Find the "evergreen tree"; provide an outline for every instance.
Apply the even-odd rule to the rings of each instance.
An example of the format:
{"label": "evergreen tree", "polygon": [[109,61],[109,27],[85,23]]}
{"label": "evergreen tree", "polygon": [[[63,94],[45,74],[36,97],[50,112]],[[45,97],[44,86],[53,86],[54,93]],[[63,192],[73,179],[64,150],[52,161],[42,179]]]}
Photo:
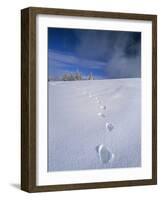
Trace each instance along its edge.
{"label": "evergreen tree", "polygon": [[91,72],[88,78],[88,80],[94,80],[94,78]]}
{"label": "evergreen tree", "polygon": [[67,81],[68,79],[68,75],[65,73],[62,78],[63,81]]}

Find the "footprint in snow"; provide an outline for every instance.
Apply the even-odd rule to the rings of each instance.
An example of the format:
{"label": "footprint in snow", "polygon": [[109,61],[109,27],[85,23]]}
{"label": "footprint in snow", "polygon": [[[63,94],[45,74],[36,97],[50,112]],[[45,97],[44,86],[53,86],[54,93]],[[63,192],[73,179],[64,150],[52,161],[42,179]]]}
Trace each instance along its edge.
{"label": "footprint in snow", "polygon": [[95,101],[99,104],[101,104],[101,101],[98,99]]}
{"label": "footprint in snow", "polygon": [[114,159],[114,154],[107,149],[102,143],[100,146],[99,144],[96,148],[96,150],[99,156],[100,161],[104,164],[106,164],[110,162]]}
{"label": "footprint in snow", "polygon": [[104,105],[100,105],[100,109],[106,110],[106,106]]}
{"label": "footprint in snow", "polygon": [[106,130],[108,131],[112,131],[114,128],[114,126],[110,123],[107,122],[105,126],[106,126]]}
{"label": "footprint in snow", "polygon": [[104,115],[106,114],[104,114],[100,112],[98,113],[97,114],[97,115],[103,118],[107,117]]}

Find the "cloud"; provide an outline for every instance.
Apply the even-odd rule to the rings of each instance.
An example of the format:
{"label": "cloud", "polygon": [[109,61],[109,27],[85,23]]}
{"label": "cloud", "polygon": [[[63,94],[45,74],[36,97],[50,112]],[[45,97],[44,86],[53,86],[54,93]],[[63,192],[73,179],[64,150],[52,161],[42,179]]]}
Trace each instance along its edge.
{"label": "cloud", "polygon": [[113,57],[108,64],[107,68],[106,66],[106,71],[108,75],[108,78],[129,78],[140,77],[141,75],[140,60],[140,56],[132,57],[125,57],[117,56],[117,55]]}
{"label": "cloud", "polygon": [[82,31],[76,32],[77,37],[79,41],[78,45],[75,48],[77,54],[80,58],[93,59],[105,62],[107,62],[111,56],[113,51],[113,45],[114,37],[113,37],[111,32],[94,30],[85,30],[87,31]]}
{"label": "cloud", "polygon": [[118,37],[116,42],[115,43],[114,50],[113,54],[106,67],[106,71],[108,75],[109,78],[117,78],[115,77],[122,78],[128,78],[141,77],[141,39],[141,34],[138,34],[140,37],[138,35],[138,40],[133,37],[136,37],[135,34],[129,33],[127,34],[122,34]]}
{"label": "cloud", "polygon": [[100,31],[94,30],[96,31],[90,31],[79,33],[78,34],[79,40],[79,44],[76,49],[79,56],[82,58],[101,60],[105,63],[106,63],[105,68],[105,72],[107,77],[110,78],[123,78],[127,77],[131,78],[136,77],[140,77],[141,75],[141,33],[136,32],[114,31]]}
{"label": "cloud", "polygon": [[93,69],[100,69],[100,67],[104,67],[106,66],[106,62],[98,61],[93,59],[93,60],[88,59],[79,57],[77,56],[71,55],[67,53],[58,51],[49,50],[48,55],[49,63],[50,67],[57,67],[62,68],[66,67],[67,64],[69,68],[70,67],[77,66],[84,68],[85,67]]}

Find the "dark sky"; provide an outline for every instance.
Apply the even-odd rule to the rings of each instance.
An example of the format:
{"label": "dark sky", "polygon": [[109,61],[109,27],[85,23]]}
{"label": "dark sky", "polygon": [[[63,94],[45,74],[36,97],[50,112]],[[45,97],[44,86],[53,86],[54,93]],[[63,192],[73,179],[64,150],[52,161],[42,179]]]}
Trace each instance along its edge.
{"label": "dark sky", "polygon": [[59,28],[48,28],[48,77],[58,77],[62,76],[65,72],[75,72],[79,70],[85,78],[88,76],[91,71],[95,79],[118,78],[132,78],[141,76],[141,32],[110,31],[104,30],[91,30]]}

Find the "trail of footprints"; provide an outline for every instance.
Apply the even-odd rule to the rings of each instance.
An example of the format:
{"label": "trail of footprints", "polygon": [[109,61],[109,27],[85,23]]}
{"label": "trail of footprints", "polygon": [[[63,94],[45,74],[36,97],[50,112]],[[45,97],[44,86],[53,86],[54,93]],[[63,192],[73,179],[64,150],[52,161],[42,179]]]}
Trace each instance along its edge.
{"label": "trail of footprints", "polygon": [[[98,117],[104,120],[105,120],[105,127],[106,133],[107,133],[111,132],[114,128],[113,124],[107,121],[106,120],[106,113],[105,113],[107,110],[107,106],[103,104],[103,102],[95,95],[89,92],[85,91],[83,91],[82,95],[86,95],[90,98],[94,99],[96,103],[99,107],[100,111],[97,114]],[[104,164],[106,164],[112,162],[114,158],[114,154],[103,144],[99,144],[101,145],[96,146],[96,151],[98,154],[100,161]]]}

